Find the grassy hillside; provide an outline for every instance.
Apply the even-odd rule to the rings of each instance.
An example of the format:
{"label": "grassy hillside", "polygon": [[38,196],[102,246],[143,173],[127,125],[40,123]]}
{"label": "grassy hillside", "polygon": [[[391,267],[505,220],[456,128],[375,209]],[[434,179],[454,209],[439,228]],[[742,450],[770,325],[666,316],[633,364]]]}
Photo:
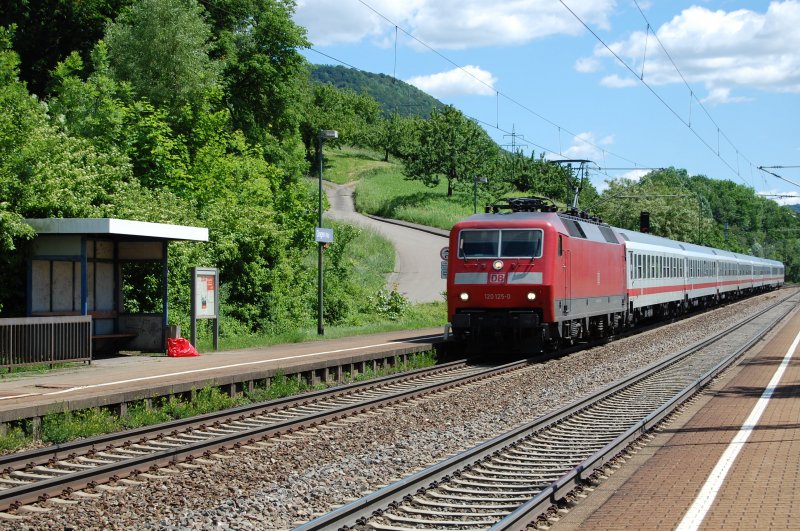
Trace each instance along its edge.
{"label": "grassy hillside", "polygon": [[445,182],[434,188],[427,187],[419,181],[408,181],[403,174],[401,164],[393,162],[384,162],[379,154],[368,150],[346,147],[339,150],[326,151],[326,168],[324,172],[324,178],[340,184],[357,181],[354,197],[356,208],[359,212],[426,225],[449,230],[455,222],[472,214],[472,195],[467,191],[447,197]]}

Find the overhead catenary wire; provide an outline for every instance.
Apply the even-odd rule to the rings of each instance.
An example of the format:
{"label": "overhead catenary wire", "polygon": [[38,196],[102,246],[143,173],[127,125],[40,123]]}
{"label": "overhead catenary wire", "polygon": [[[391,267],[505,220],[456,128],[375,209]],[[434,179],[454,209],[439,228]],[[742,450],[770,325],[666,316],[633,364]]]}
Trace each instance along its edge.
{"label": "overhead catenary wire", "polygon": [[[563,127],[534,110],[512,97],[498,90],[493,86],[440,52],[430,45],[403,28],[364,0],[357,0],[363,5],[385,21],[406,35],[410,38],[462,72],[479,83],[495,92],[496,98],[502,97],[529,113],[550,125],[569,134],[576,140],[619,159],[634,165],[639,165],[637,162],[603,148],[581,137],[568,129]],[[563,157],[561,150],[557,152],[553,151],[548,151],[549,153]]]}
{"label": "overhead catenary wire", "polygon": [[[740,152],[714,119],[704,105],[701,100],[699,100],[691,87],[669,52],[659,38],[657,32],[653,31],[653,35],[659,45],[671,63],[673,67],[680,77],[684,84],[690,92],[690,97],[694,99],[703,111],[707,117],[716,128],[718,137],[717,146],[717,154],[719,157],[719,136],[722,136],[736,151],[738,156]],[[637,0],[633,0],[639,12],[646,23],[649,31],[651,25],[644,12],[640,6]],[[752,166],[756,166],[751,161],[742,155]]]}
{"label": "overhead catenary wire", "polygon": [[775,177],[786,182],[798,187],[800,187],[800,184],[797,183],[774,172],[770,171],[767,169],[765,169],[769,167],[762,166],[759,166],[758,169]]}
{"label": "overhead catenary wire", "polygon": [[[684,118],[647,82],[634,71],[632,67],[616,52],[576,13],[566,4],[564,0],[558,0],[587,31],[591,33],[599,43],[603,45],[606,49],[612,55],[658,99],[672,114],[692,132],[699,141],[703,144],[746,185],[748,185],[747,181],[743,178],[738,167],[738,161],[739,151],[723,133],[723,137],[731,143],[737,154],[737,168],[735,168],[712,147],[706,139],[702,137],[696,129],[692,127],[691,121]],[[659,39],[655,30],[653,33],[657,41],[669,58],[690,91],[690,102],[695,99],[694,92],[690,87]],[[644,14],[636,3],[637,7],[644,18]],[[704,111],[708,114],[707,110],[701,105]],[[645,19],[649,26],[649,21]]]}

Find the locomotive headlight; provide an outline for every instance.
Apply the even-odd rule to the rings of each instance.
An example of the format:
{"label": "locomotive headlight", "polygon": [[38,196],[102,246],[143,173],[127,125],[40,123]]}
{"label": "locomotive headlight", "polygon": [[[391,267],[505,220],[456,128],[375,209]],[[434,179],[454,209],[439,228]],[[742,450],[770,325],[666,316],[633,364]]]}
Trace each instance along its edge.
{"label": "locomotive headlight", "polygon": [[534,301],[536,298],[536,294],[533,292],[528,292],[527,295],[527,300],[530,301]]}
{"label": "locomotive headlight", "polygon": [[466,302],[469,300],[469,295],[467,292],[464,292],[460,293],[459,297],[461,301]]}
{"label": "locomotive headlight", "polygon": [[493,269],[496,270],[500,270],[503,268],[504,264],[505,263],[501,260],[495,260],[492,265]]}

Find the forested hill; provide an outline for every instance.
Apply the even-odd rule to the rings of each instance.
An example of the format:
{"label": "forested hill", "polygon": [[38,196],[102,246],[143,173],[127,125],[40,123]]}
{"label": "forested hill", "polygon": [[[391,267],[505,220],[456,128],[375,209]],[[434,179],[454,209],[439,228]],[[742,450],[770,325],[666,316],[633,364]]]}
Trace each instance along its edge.
{"label": "forested hill", "polygon": [[443,103],[415,87],[405,82],[383,74],[377,74],[343,66],[315,65],[311,69],[311,75],[313,80],[320,83],[328,83],[340,89],[350,89],[357,93],[366,93],[379,103],[383,112],[387,116],[394,112],[402,116],[413,116],[428,118],[432,109],[440,109],[444,107]]}

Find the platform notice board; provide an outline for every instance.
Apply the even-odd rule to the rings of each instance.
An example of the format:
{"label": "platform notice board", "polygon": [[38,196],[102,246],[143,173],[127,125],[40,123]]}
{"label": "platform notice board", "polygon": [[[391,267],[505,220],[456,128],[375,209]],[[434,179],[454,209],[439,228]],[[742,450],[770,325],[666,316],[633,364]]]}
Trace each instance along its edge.
{"label": "platform notice board", "polygon": [[197,319],[214,319],[213,346],[214,350],[218,350],[219,322],[219,279],[218,268],[201,268],[197,267],[192,269],[192,288],[191,299],[192,303],[191,320],[191,343],[196,346]]}

